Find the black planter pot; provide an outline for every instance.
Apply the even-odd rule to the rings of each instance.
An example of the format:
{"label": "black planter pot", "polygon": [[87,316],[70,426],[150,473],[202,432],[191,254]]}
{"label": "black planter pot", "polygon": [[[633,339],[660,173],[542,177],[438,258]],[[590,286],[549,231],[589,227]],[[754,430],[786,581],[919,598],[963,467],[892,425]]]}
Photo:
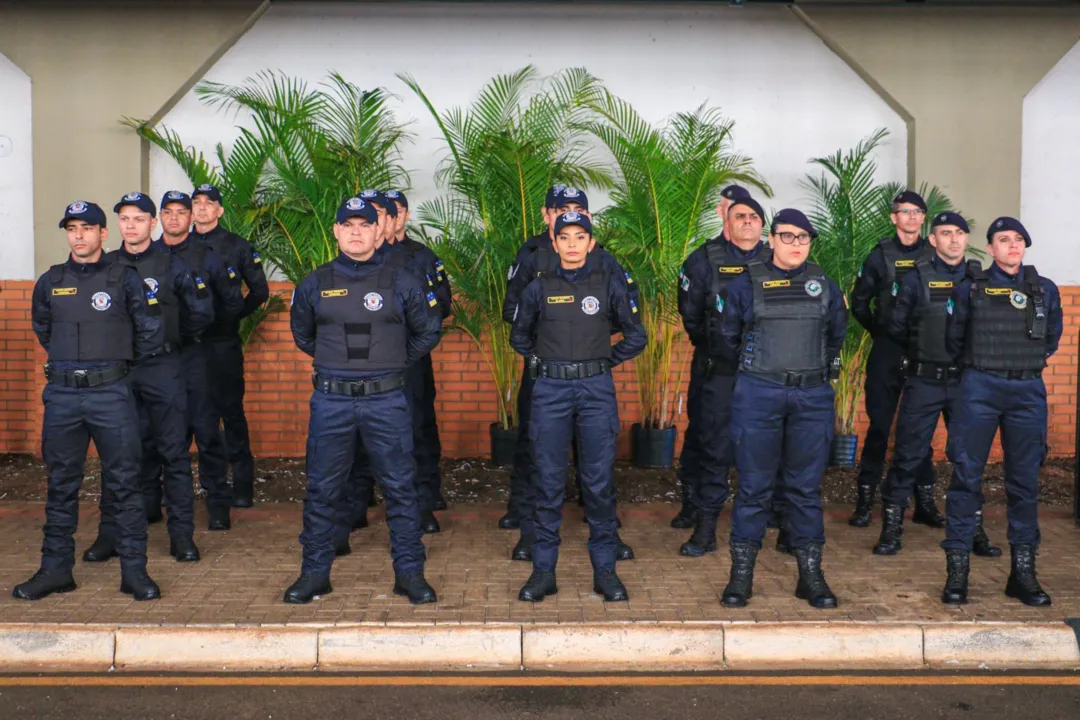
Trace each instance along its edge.
{"label": "black planter pot", "polygon": [[856,467],[857,461],[858,435],[836,434],[833,439],[830,455],[830,465],[836,467]]}
{"label": "black planter pot", "polygon": [[662,429],[646,428],[636,422],[632,427],[631,439],[633,463],[636,467],[645,468],[671,468],[673,464],[677,428],[671,427]]}
{"label": "black planter pot", "polygon": [[517,439],[517,428],[512,428],[508,430],[501,427],[499,423],[490,424],[491,464],[496,467],[508,467],[512,465]]}

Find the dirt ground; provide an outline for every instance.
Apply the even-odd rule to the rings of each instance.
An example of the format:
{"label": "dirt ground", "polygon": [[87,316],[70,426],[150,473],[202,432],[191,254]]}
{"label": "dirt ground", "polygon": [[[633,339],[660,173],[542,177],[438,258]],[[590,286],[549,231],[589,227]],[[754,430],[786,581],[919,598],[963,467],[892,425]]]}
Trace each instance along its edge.
{"label": "dirt ground", "polygon": [[[443,494],[451,505],[505,501],[509,474],[506,469],[494,468],[483,458],[446,459],[442,462]],[[663,502],[678,503],[680,496],[675,471],[636,468],[626,463],[618,463],[614,470],[619,503]],[[256,500],[266,502],[302,502],[305,485],[303,458],[257,458]],[[29,455],[0,455],[0,501],[44,501],[46,487],[46,471],[41,461]],[[1048,506],[1069,507],[1073,504],[1075,458],[1051,458],[1041,470],[1041,501]],[[822,484],[823,501],[827,503],[853,503],[855,499],[855,468],[829,468]],[[993,505],[1005,505],[1002,464],[987,465],[984,487],[986,502]],[[100,466],[96,458],[88,458],[81,498],[90,501],[98,500]],[[939,498],[943,498],[951,468],[948,462],[937,464],[939,482],[936,488]],[[577,499],[573,483],[569,481],[567,499]]]}

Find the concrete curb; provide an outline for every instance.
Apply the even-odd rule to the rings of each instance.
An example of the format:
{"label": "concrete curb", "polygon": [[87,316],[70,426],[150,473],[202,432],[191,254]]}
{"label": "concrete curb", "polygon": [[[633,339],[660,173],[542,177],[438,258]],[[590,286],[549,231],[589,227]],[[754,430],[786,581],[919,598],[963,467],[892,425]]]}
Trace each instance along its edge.
{"label": "concrete curb", "polygon": [[526,670],[568,672],[657,672],[775,670],[1080,669],[1080,648],[1075,632],[1066,624],[1008,623],[879,623],[831,622],[747,623],[615,623],[584,625],[503,624],[423,625],[380,624],[277,626],[200,625],[186,626],[112,626],[45,624],[0,624],[0,672],[105,672],[109,670],[169,672],[443,671]]}

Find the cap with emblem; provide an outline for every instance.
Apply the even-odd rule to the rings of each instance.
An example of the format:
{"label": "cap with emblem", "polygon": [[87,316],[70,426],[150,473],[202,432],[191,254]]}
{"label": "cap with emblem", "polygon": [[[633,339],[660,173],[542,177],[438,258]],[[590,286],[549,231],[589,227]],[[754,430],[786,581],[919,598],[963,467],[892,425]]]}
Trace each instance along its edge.
{"label": "cap with emblem", "polygon": [[966,233],[970,233],[970,229],[968,224],[964,218],[959,214],[954,212],[943,212],[935,215],[931,223],[931,230],[941,226],[949,225],[954,226]]}
{"label": "cap with emblem", "polygon": [[140,192],[130,192],[122,197],[115,205],[113,209],[113,213],[118,213],[124,206],[133,206],[144,212],[150,213],[151,217],[156,217],[157,209],[152,199],[148,196]]}
{"label": "cap with emblem", "polygon": [[360,192],[359,197],[369,204],[373,204],[384,209],[390,217],[396,217],[397,213],[395,202],[388,201],[384,194],[380,191],[372,189],[366,189]]}
{"label": "cap with emblem", "polygon": [[586,214],[571,211],[563,213],[555,220],[554,231],[556,235],[564,228],[570,226],[579,226],[591,234],[592,232],[592,226],[591,221]]}
{"label": "cap with emblem", "polygon": [[925,213],[927,210],[927,206],[923,198],[917,192],[905,190],[894,197],[893,201],[893,205],[908,204],[914,205],[919,208]]}
{"label": "cap with emblem", "polygon": [[190,210],[192,207],[192,199],[190,195],[181,191],[171,190],[163,195],[160,206],[164,209],[168,204],[180,204]]}
{"label": "cap with emblem", "polygon": [[776,213],[773,218],[770,232],[775,233],[779,225],[792,225],[805,231],[809,234],[812,239],[816,238],[818,235],[808,218],[800,210],[789,208],[785,208]]}
{"label": "cap with emblem", "polygon": [[750,197],[741,198],[733,202],[728,212],[732,212],[736,206],[742,206],[754,210],[763,221],[765,217],[765,214],[762,207],[757,201]]}
{"label": "cap with emblem", "polygon": [[721,192],[722,197],[728,200],[750,199],[751,195],[748,190],[741,186],[736,184],[732,184],[724,188]]}
{"label": "cap with emblem", "polygon": [[1030,235],[1020,221],[1014,218],[1006,216],[1001,216],[989,225],[987,232],[987,243],[991,242],[994,234],[998,232],[1009,231],[1013,231],[1019,234],[1025,241],[1025,246],[1029,248],[1032,244]]}
{"label": "cap with emblem", "polygon": [[350,218],[358,217],[366,220],[371,223],[376,223],[378,219],[377,211],[374,205],[358,197],[352,197],[344,201],[339,208],[336,215],[336,223],[343,224]]}
{"label": "cap with emblem", "polygon": [[106,227],[106,217],[104,212],[101,207],[94,203],[85,201],[75,201],[67,206],[63,217],[59,224],[59,228],[65,228],[67,222],[71,220],[80,220],[85,222],[89,225],[97,225],[103,228]]}
{"label": "cap with emblem", "polygon": [[555,193],[553,207],[557,209],[573,204],[579,204],[584,210],[589,210],[588,199],[585,192],[573,187],[565,187]]}
{"label": "cap with emblem", "polygon": [[191,196],[193,198],[199,195],[203,195],[214,202],[221,203],[222,199],[222,196],[219,190],[214,186],[207,183],[203,183],[198,186],[192,191]]}
{"label": "cap with emblem", "polygon": [[545,197],[545,208],[552,209],[555,207],[555,201],[556,195],[567,187],[564,185],[553,185],[548,190]]}
{"label": "cap with emblem", "polygon": [[408,210],[409,206],[407,198],[403,192],[396,190],[388,190],[383,193],[386,198],[393,201]]}

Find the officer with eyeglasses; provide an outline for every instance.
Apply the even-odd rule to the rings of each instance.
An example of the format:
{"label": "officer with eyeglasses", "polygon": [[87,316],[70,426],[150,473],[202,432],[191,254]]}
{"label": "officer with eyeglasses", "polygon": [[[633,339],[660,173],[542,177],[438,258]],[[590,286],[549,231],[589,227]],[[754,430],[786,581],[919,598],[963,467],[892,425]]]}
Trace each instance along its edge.
{"label": "officer with eyeglasses", "polygon": [[722,316],[710,331],[720,333],[714,343],[737,364],[730,430],[739,482],[732,514],[730,581],[723,593],[722,603],[732,607],[745,607],[752,594],[754,564],[766,530],[774,487],[779,475],[785,494],[786,526],[798,565],[797,596],[816,608],[835,608],[838,602],[824,579],[821,567],[824,531],[820,486],[826,468],[834,429],[834,391],[830,381],[838,375],[840,351],[846,334],[848,316],[845,298],[839,287],[816,264],[809,262],[810,242],[817,235],[810,221],[799,210],[783,209],[774,216],[769,235],[771,257],[754,261],[729,285],[726,298],[720,297],[714,309]]}
{"label": "officer with eyeglasses", "polygon": [[[873,342],[867,362],[864,393],[869,425],[864,441],[858,477],[858,500],[848,524],[857,527],[867,527],[870,523],[874,499],[880,483],[891,430],[904,383],[902,368],[905,349],[888,335],[888,327],[894,303],[894,294],[919,260],[934,255],[927,240],[920,235],[928,208],[924,199],[914,191],[903,191],[894,198],[890,218],[896,229],[894,236],[882,239],[868,255],[857,277],[851,299],[851,309],[855,318],[872,336]],[[935,527],[944,527],[944,518],[934,503],[933,486],[935,480],[932,453],[928,452],[916,472],[915,510],[911,521]]]}

